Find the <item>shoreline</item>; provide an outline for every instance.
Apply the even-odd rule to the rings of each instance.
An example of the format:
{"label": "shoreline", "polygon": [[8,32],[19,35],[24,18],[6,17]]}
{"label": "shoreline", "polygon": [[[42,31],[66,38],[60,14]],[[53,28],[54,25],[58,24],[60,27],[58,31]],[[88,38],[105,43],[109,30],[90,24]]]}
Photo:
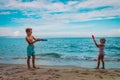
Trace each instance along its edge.
{"label": "shoreline", "polygon": [[[78,69],[80,68],[80,69],[95,69],[96,68],[96,66],[93,67],[81,67],[81,66],[74,66],[74,65],[40,65],[40,64],[36,64],[36,66],[40,66],[40,67],[52,67],[53,68],[55,67],[55,68],[78,68]],[[21,66],[27,67],[27,64],[22,64],[22,63],[0,63],[0,65],[21,65]],[[105,69],[101,69],[101,65],[100,68],[98,70],[100,69],[100,70],[111,70],[112,69],[112,70],[120,69],[120,68],[107,68],[105,67]],[[97,70],[97,69],[96,70]]]}
{"label": "shoreline", "polygon": [[99,69],[91,69],[78,67],[70,66],[48,66],[36,65],[41,69],[29,70],[28,70],[26,65],[22,64],[1,64],[0,62],[0,80],[119,80],[120,78],[120,71],[119,67],[118,69],[104,69],[106,70],[101,69],[97,70]]}
{"label": "shoreline", "polygon": [[[52,66],[58,66],[56,67],[62,66],[66,66],[71,67],[69,66],[78,67],[92,69],[96,67],[97,63],[97,61],[90,61],[86,60],[88,61],[83,60],[79,61],[75,60],[77,61],[74,61],[70,60],[72,61],[58,60],[42,60],[36,59],[36,65]],[[21,64],[26,65],[26,59],[9,59],[5,60],[7,59],[2,60],[1,58],[0,63],[1,65],[2,63],[5,64]],[[108,69],[120,69],[120,63],[119,65],[120,62],[118,61],[119,62],[113,61],[106,61],[105,64],[105,68]],[[101,68],[101,65],[100,66]]]}

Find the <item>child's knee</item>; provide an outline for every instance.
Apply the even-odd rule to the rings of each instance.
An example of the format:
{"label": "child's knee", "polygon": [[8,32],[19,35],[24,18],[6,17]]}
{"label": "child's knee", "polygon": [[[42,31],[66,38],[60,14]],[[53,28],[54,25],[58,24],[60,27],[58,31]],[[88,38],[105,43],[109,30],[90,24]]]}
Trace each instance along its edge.
{"label": "child's knee", "polygon": [[102,62],[104,62],[104,60],[102,59],[99,60]]}
{"label": "child's knee", "polygon": [[30,59],[32,57],[28,56],[27,59]]}
{"label": "child's knee", "polygon": [[103,62],[104,62],[104,60],[100,60]]}
{"label": "child's knee", "polygon": [[97,61],[100,62],[100,60]]}

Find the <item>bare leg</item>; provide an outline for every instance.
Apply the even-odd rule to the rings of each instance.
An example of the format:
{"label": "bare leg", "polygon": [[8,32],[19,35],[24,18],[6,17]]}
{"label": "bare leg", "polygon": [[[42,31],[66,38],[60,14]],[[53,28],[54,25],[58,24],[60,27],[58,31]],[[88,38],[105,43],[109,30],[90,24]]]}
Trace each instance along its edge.
{"label": "bare leg", "polygon": [[30,58],[32,57],[28,56],[27,59],[27,63],[28,69],[32,68],[30,66]]}
{"label": "bare leg", "polygon": [[33,68],[37,68],[35,66],[35,54],[34,56],[33,54],[32,59]]}
{"label": "bare leg", "polygon": [[105,69],[104,64],[104,56],[103,54],[101,58],[102,64],[102,69]]}
{"label": "bare leg", "polygon": [[100,61],[100,54],[98,57],[98,61],[96,69],[99,69]]}
{"label": "bare leg", "polygon": [[32,62],[34,70],[35,69],[39,69],[39,67],[36,67],[35,64],[35,55],[32,56]]}

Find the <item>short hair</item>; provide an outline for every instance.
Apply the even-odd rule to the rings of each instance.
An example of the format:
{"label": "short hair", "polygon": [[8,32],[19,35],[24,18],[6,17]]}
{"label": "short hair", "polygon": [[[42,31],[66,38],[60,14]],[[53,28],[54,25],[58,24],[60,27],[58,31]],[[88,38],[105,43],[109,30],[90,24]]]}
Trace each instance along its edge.
{"label": "short hair", "polygon": [[28,32],[33,29],[31,28],[26,28],[26,32]]}

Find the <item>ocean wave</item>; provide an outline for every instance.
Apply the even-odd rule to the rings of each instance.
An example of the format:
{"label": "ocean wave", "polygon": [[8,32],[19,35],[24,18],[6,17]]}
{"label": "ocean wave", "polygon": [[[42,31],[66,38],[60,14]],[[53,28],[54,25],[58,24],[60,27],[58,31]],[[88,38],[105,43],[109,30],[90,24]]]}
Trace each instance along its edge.
{"label": "ocean wave", "polygon": [[62,56],[60,54],[56,53],[46,53],[42,54],[36,54],[36,56],[45,57],[49,57],[56,58],[60,58]]}
{"label": "ocean wave", "polygon": [[107,46],[106,49],[114,50],[118,50],[116,51],[120,50],[120,47],[118,46]]}
{"label": "ocean wave", "polygon": [[[68,60],[77,61],[83,61],[81,60],[88,61],[97,61],[97,57],[94,57],[82,56],[68,55],[56,53],[43,53],[41,54],[36,54],[36,59],[41,60],[61,60],[70,61]],[[116,57],[118,58],[114,57],[115,58],[107,57],[103,60],[108,61],[114,61],[119,62],[120,60],[120,58]],[[11,59],[15,60],[20,59],[27,59],[27,57],[14,57],[12,58],[0,58],[0,60],[6,60]]]}
{"label": "ocean wave", "polygon": [[[68,55],[56,53],[45,53],[41,54],[37,54],[36,56],[40,56],[36,58],[39,59],[47,59],[47,60],[51,59],[55,59],[68,60],[66,61],[71,60],[76,60],[74,61],[78,60],[77,61],[83,60],[90,61],[97,61],[97,57],[93,57],[83,56],[78,56]],[[120,61],[120,58],[113,58],[109,57],[104,59],[106,61],[118,61],[116,62]]]}

